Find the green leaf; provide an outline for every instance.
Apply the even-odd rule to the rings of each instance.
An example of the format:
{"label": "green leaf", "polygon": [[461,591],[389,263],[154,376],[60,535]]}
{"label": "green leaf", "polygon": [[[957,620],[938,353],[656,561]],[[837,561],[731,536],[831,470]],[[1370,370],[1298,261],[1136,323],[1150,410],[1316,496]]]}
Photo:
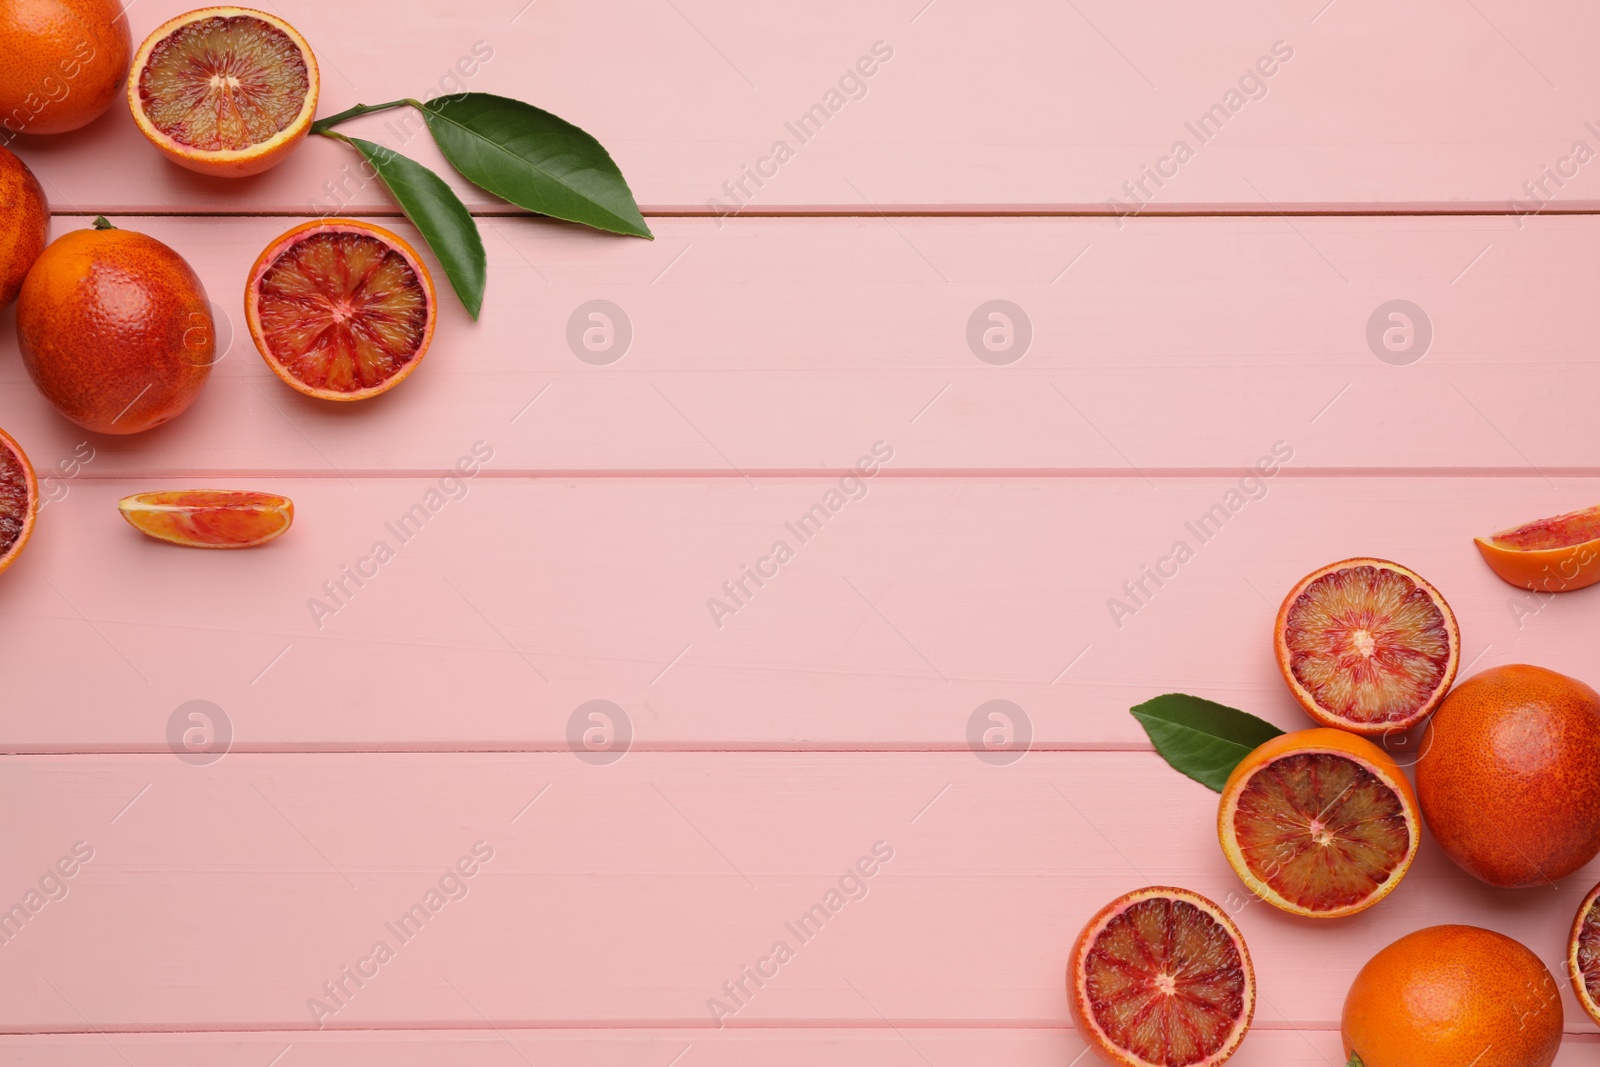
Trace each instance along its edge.
{"label": "green leaf", "polygon": [[1365,1067],[1364,1063],[1359,1054],[1352,1053],[1347,1063],[1346,1067]]}
{"label": "green leaf", "polygon": [[449,185],[431,171],[412,160],[376,143],[340,134],[334,136],[348,141],[364,156],[437,257],[462,303],[473,318],[478,319],[486,284],[486,255],[478,228],[469,211]]}
{"label": "green leaf", "polygon": [[1249,752],[1284,731],[1250,714],[1204,699],[1181,693],[1168,693],[1131,708],[1131,713],[1142,725],[1158,752],[1178,771],[1220,793],[1230,773]]}
{"label": "green leaf", "polygon": [[422,113],[442,153],[466,179],[511,203],[548,216],[584,224],[605,231],[648,238],[652,236],[618,167],[601,144],[588,133],[556,116],[520,101],[486,93],[464,93],[441,97],[421,105]]}

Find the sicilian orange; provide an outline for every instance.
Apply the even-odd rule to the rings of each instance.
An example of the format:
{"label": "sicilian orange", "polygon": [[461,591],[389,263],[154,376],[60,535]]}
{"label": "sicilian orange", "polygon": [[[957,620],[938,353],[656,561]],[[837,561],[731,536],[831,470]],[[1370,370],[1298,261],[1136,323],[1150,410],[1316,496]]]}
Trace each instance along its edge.
{"label": "sicilian orange", "polygon": [[249,8],[218,6],[191,11],[163,23],[144,42],[135,55],[128,86],[128,101],[137,126],[153,144],[179,165],[206,174],[237,178],[261,173],[282,161],[310,131],[318,102],[319,72],[310,46],[295,29],[279,17]]}
{"label": "sicilian orange", "polygon": [[1274,641],[1278,666],[1294,697],[1318,724],[1372,736],[1402,731],[1424,720],[1449,690],[1459,664],[1460,638],[1455,616],[1439,592],[1413,571],[1384,559],[1355,558],[1328,565],[1303,578],[1286,596],[1276,619]]}
{"label": "sicilian orange", "polygon": [[1219,837],[1229,863],[1254,893],[1278,908],[1299,915],[1324,918],[1349,915],[1371,906],[1392,891],[1413,863],[1421,833],[1417,801],[1409,783],[1395,761],[1372,742],[1343,731],[1321,728],[1284,734],[1256,748],[1234,769],[1223,790],[1219,813]]}
{"label": "sicilian orange", "polygon": [[1119,1067],[1214,1067],[1234,1055],[1249,1029],[1255,1003],[1255,977],[1243,936],[1224,911],[1207,898],[1183,889],[1153,887],[1130,892],[1107,905],[1086,924],[1072,949],[1067,976],[1069,1003],[1080,1034],[1102,1059]]}
{"label": "sicilian orange", "polygon": [[31,535],[40,505],[38,486],[32,466],[19,444],[8,434],[0,429],[0,571],[7,569],[21,553]]}
{"label": "sicilian orange", "polygon": [[1521,943],[1495,932],[1471,926],[1447,925],[1426,928],[1404,936],[1379,952],[1360,970],[1346,997],[1341,1026],[1345,1053],[1353,1067],[1550,1067],[1559,1050],[1563,1025],[1563,1010],[1556,982],[1540,959]]}
{"label": "sicilian orange", "polygon": [[1505,665],[1485,670],[1464,681],[1447,697],[1423,733],[1416,770],[1417,791],[1424,818],[1443,850],[1466,871],[1493,886],[1511,888],[1551,884],[1581,868],[1600,852],[1600,694],[1583,682],[1534,665]]}
{"label": "sicilian orange", "polygon": [[132,36],[119,0],[5,0],[0,5],[0,124],[14,133],[57,134],[79,129],[105,112],[115,100],[129,63]]}
{"label": "sicilian orange", "polygon": [[101,218],[94,228],[68,232],[45,249],[26,278],[18,300],[16,325],[24,366],[41,393],[62,415],[92,432],[129,435],[159,425],[182,413],[195,399],[209,375],[215,351],[215,332],[210,306],[200,280],[186,261],[164,243],[139,232],[117,229]]}
{"label": "sicilian orange", "polygon": [[293,521],[293,503],[285,497],[260,492],[239,490],[170,490],[141,493],[124,498],[119,503],[119,512],[135,528],[153,538],[188,547],[223,549],[254,547],[275,539],[287,530]]}
{"label": "sicilian orange", "polygon": [[0,228],[0,309],[9,304],[16,298],[27,272],[47,245],[50,218],[48,203],[40,185],[25,163],[8,149],[0,146],[0,218],[5,218],[5,226]]}
{"label": "sicilian orange", "polygon": [[1494,572],[1508,583],[1538,592],[1560,592],[1583,588],[1600,581],[1600,505],[1535,521],[1474,540],[1479,552]]}
{"label": "sicilian orange", "polygon": [[349,218],[305,222],[282,235],[263,251],[249,274],[244,307],[251,335],[268,366],[289,386],[312,397],[341,401],[363,400],[389,390],[412,373],[425,355],[434,332],[437,302],[428,266],[406,241],[382,227]]}

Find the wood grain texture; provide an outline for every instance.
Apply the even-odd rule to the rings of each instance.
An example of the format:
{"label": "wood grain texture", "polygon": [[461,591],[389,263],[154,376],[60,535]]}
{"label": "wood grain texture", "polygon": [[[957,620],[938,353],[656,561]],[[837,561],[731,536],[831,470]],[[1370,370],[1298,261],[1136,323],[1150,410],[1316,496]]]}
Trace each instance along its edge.
{"label": "wood grain texture", "polygon": [[[179,219],[119,219],[164,240],[192,260],[219,312],[219,339],[232,342],[194,408],[153,434],[90,441],[27,386],[8,313],[0,322],[0,421],[46,469],[92,445],[94,476],[263,471],[336,477],[373,471],[441,471],[478,438],[496,444],[496,471],[748,472],[844,470],[880,438],[896,447],[895,471],[1241,471],[1284,440],[1298,469],[1600,471],[1589,411],[1600,377],[1586,301],[1600,283],[1600,218],[1543,218],[1518,229],[1506,219],[1147,219],[1116,225],[1096,220],[852,219],[662,220],[654,245],[523,220],[486,220],[491,286],[482,321],[473,325],[447,293],[435,342],[420,369],[391,394],[351,406],[310,400],[283,386],[258,356],[242,317],[243,284],[256,255],[289,224],[281,218]],[[1418,303],[1433,326],[1431,349],[1410,366],[1383,362],[1368,345],[1368,319],[1394,298]],[[981,304],[998,298],[1016,303],[1032,323],[1032,344],[1015,364],[984,363],[968,345],[968,323]],[[632,342],[618,362],[596,367],[568,347],[569,322],[592,300],[612,301],[631,322]]]}
{"label": "wood grain texture", "polygon": [[[1410,207],[1506,210],[1509,197],[1537,204],[1522,183],[1543,181],[1544,199],[1568,208],[1600,205],[1600,173],[1571,159],[1575,140],[1600,150],[1593,104],[1600,82],[1585,45],[1600,32],[1600,14],[1577,4],[1425,1],[1400,9],[1366,0],[1281,4],[1241,0],[1199,7],[1170,0],[1129,10],[1105,0],[1063,6],[1005,0],[974,6],[923,0],[828,1],[778,15],[729,0],[594,6],[573,0],[485,0],[470,4],[431,0],[409,5],[403,29],[358,4],[289,4],[281,12],[310,39],[322,66],[322,115],[364,103],[470,88],[525,98],[587,128],[612,150],[647,210],[709,212],[707,201],[747,202],[752,210],[1108,210],[1105,202],[1141,180],[1152,210],[1314,210]],[[376,188],[352,180],[354,155],[318,138],[265,177],[234,185],[206,181],[165,162],[118,108],[80,137],[31,140],[23,147],[60,210],[251,212],[393,210]],[[433,165],[440,161],[428,141],[378,116],[350,128]],[[177,0],[145,0],[130,12],[136,41],[185,6]],[[894,57],[859,82],[838,83],[881,41]],[[828,109],[820,130],[790,130],[814,105]],[[1181,139],[1194,154],[1180,165],[1170,157]],[[1272,75],[1242,84],[1264,59]],[[731,201],[723,183],[742,182],[746,193]],[[1159,188],[1145,174],[1146,167],[1168,172]],[[759,187],[744,175],[758,167],[769,175]],[[775,159],[777,141],[787,142],[793,158]],[[1203,131],[1199,124],[1215,105],[1223,110]]]}
{"label": "wood grain texture", "polygon": [[[1337,925],[1294,920],[1249,897],[1216,846],[1214,796],[1147,753],[1034,753],[1006,768],[963,754],[634,754],[603,768],[553,754],[231,755],[205,768],[170,756],[22,757],[0,763],[9,902],[81,840],[94,855],[1,949],[10,964],[0,976],[1,1028],[12,1031],[328,1029],[675,1025],[715,1036],[717,1021],[747,1025],[1063,1026],[1067,1017],[1062,973],[1071,938],[1101,904],[1138,885],[1182,883],[1233,910],[1250,947],[1260,987],[1259,1024],[1264,1030],[1335,1025],[1348,981],[1372,953],[1409,930],[1441,921],[1484,924],[1520,939],[1553,966],[1562,957],[1568,919],[1593,880],[1593,867],[1553,887],[1510,894],[1486,889],[1448,861],[1429,839],[1405,882],[1381,905]],[[735,1005],[723,989],[783,941],[794,956]],[[349,967],[371,973],[334,1001],[322,988]],[[1567,1027],[1593,1030],[1566,993]],[[833,913],[811,927],[796,924],[818,902]],[[415,903],[433,912],[413,926],[395,926]],[[364,963],[380,941],[390,948],[388,962]],[[865,856],[867,877],[840,883]],[[441,881],[466,856],[465,877]],[[733,1012],[714,1020],[712,997]]]}
{"label": "wood grain texture", "polygon": [[[1244,498],[1237,479],[871,479],[816,531],[836,479],[496,479],[260,479],[217,484],[279,491],[297,503],[295,528],[262,550],[207,554],[142,538],[115,513],[119,496],[172,483],[78,480],[42,515],[34,541],[0,587],[0,611],[18,661],[51,665],[12,678],[19,711],[0,720],[5,748],[28,751],[165,750],[168,717],[186,700],[211,699],[229,714],[241,748],[566,748],[568,719],[583,701],[611,699],[627,712],[640,748],[966,748],[968,720],[980,703],[1003,698],[1023,707],[1038,743],[1050,746],[1143,747],[1147,742],[1126,708],[1162,691],[1192,691],[1292,726],[1307,724],[1272,663],[1270,628],[1281,595],[1315,566],[1364,553],[1412,563],[1444,591],[1462,622],[1465,672],[1523,660],[1591,678],[1593,590],[1537,598],[1499,581],[1476,555],[1472,535],[1600,498],[1595,479],[1276,479],[1253,482],[1266,495]],[[1145,567],[1178,572],[1158,587]],[[777,572],[757,587],[745,567]],[[1233,500],[1241,508],[1210,532]],[[1177,566],[1177,541],[1194,555]]]}

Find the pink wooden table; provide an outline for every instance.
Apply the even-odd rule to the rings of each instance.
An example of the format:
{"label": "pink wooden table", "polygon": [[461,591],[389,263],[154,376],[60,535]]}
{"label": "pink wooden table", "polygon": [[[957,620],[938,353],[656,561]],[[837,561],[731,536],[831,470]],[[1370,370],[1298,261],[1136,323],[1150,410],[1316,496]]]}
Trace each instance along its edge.
{"label": "pink wooden table", "polygon": [[[151,435],[87,441],[26,383],[8,313],[0,324],[0,421],[52,475],[37,538],[0,585],[9,692],[0,765],[0,904],[20,897],[80,841],[93,857],[0,952],[0,1062],[32,1065],[425,1065],[1066,1065],[1080,1054],[1060,979],[1071,937],[1099,904],[1137,885],[1176,882],[1230,903],[1255,955],[1262,1000],[1240,1065],[1339,1064],[1338,1009],[1354,971],[1384,943],[1433,921],[1469,921],[1518,936],[1560,973],[1566,924],[1594,869],[1549,890],[1495,893],[1466,878],[1430,842],[1392,899],[1330,929],[1249,904],[1214,842],[1214,796],[1160,762],[1125,709],[1176,688],[1304,726],[1270,659],[1270,620],[1284,590],[1311,567],[1354,553],[1393,557],[1421,568],[1453,601],[1472,668],[1531,660],[1594,681],[1593,594],[1524,599],[1481,566],[1470,536],[1600,500],[1593,297],[1600,284],[1600,79],[1594,5],[1483,0],[1224,2],[822,0],[797,7],[715,0],[417,0],[404,4],[282,2],[323,60],[323,112],[444,88],[464,55],[490,53],[465,86],[525,98],[587,127],[612,149],[652,221],[655,243],[616,239],[521,215],[461,185],[488,244],[491,288],[476,325],[448,298],[430,359],[402,389],[356,410],[335,410],[284,390],[244,337],[240,291],[255,254],[296,218],[336,210],[410,229],[379,191],[349,182],[349,151],[320,140],[262,178],[225,185],[165,164],[118,109],[79,135],[18,144],[51,196],[57,234],[106,212],[187,255],[235,336],[192,412]],[[192,484],[270,489],[295,498],[296,529],[261,552],[201,555],[141,539],[114,514],[122,494]],[[1107,606],[1212,506],[1242,487],[1244,502],[1172,580],[1130,614]],[[566,342],[569,319],[595,299],[620,307],[633,336],[619,359],[583,361]],[[1010,764],[981,759],[968,746],[974,709],[998,699],[1017,706],[1032,748]],[[197,699],[217,707],[232,749],[216,760],[175,757],[168,730]],[[1368,320],[1395,299],[1420,307],[1432,333],[1424,352],[1373,349]],[[830,519],[763,583],[726,594],[798,517],[835,499]],[[786,930],[865,856],[875,869],[803,944]],[[711,1006],[782,938],[796,954],[729,1014]],[[998,352],[968,341],[988,302],[1009,301],[1028,325]],[[1591,1060],[1600,1040],[1568,994],[1564,1067]],[[395,554],[362,586],[326,592],[381,539]],[[130,13],[136,40],[186,4],[143,0]],[[429,522],[403,542],[385,524],[431,498]],[[608,706],[613,749],[596,756],[580,740]],[[791,127],[834,89],[839,105],[801,139]],[[382,115],[350,130],[402,148]],[[1241,484],[1246,468],[1277,451],[1277,476]],[[391,929],[434,892],[426,925]],[[875,477],[840,480],[876,448]],[[864,55],[878,58],[872,77],[841,80]],[[446,479],[476,449],[477,477]]]}

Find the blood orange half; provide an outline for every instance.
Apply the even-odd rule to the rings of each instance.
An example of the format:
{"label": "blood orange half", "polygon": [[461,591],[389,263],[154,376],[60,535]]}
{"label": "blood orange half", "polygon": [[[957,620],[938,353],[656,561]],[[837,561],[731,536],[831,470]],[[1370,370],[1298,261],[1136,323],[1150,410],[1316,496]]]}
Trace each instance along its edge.
{"label": "blood orange half", "polygon": [[1151,887],[1126,894],[1106,906],[1087,923],[1073,947],[1067,976],[1068,994],[1075,1021],[1084,1040],[1107,1062],[1124,1067],[1212,1067],[1232,1057],[1249,1029],[1255,1003],[1255,981],[1248,951],[1237,927],[1215,903],[1183,888]]}
{"label": "blood orange half", "polygon": [[431,275],[422,259],[404,239],[381,227],[349,218],[307,221],[282,235],[263,251],[251,271],[245,295],[246,316],[253,339],[266,362],[285,383],[309,396],[338,401],[361,400],[387,391],[409,375],[423,359],[433,335],[437,303]]}
{"label": "blood orange half", "polygon": [[1600,582],[1600,505],[1535,521],[1474,540],[1479,552],[1494,572],[1510,584],[1541,592],[1572,591]]}
{"label": "blood orange half", "polygon": [[294,511],[292,502],[284,497],[259,492],[235,490],[179,490],[148,492],[126,497],[119,502],[119,511],[132,526],[153,538],[189,547],[225,549],[254,547],[277,538],[292,525]]}
{"label": "blood orange half", "polygon": [[1224,787],[1219,812],[1219,838],[1229,863],[1256,896],[1290,913],[1314,917],[1338,917],[1361,911],[1386,896],[1401,880],[1415,857],[1420,837],[1419,808],[1411,786],[1395,761],[1373,743],[1344,731],[1321,728],[1284,734],[1256,748],[1235,768]]}
{"label": "blood orange half", "polygon": [[31,535],[39,507],[39,490],[33,469],[26,455],[16,441],[4,431],[0,431],[0,572],[9,567],[21,553]]}
{"label": "blood orange half", "polygon": [[1568,970],[1578,1002],[1593,1020],[1600,1024],[1600,885],[1596,885],[1587,895],[1578,908],[1570,934],[1568,956]]}
{"label": "blood orange half", "polygon": [[1303,578],[1286,596],[1275,622],[1275,648],[1278,665],[1295,698],[1318,724],[1374,736],[1403,731],[1423,720],[1447,694],[1459,666],[1460,638],[1456,618],[1440,592],[1413,571],[1385,559],[1355,558],[1328,565]]}
{"label": "blood orange half", "polygon": [[293,27],[276,16],[248,8],[221,6],[198,9],[173,18],[157,28],[135,53],[128,85],[129,106],[140,131],[175,163],[197,172],[228,177],[242,177],[260,173],[279,163],[309,133],[318,103],[319,72],[309,45]]}

